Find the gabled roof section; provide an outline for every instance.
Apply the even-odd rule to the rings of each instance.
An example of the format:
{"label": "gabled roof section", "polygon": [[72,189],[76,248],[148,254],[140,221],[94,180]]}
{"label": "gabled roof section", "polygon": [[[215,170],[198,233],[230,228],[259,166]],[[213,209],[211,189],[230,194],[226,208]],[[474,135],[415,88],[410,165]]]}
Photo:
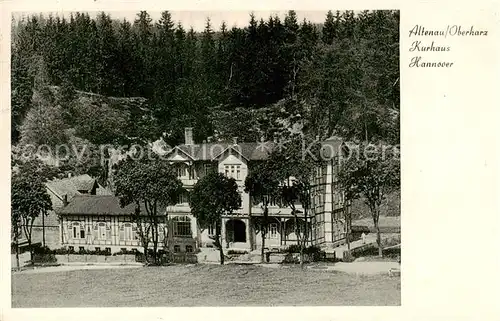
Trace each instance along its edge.
{"label": "gabled roof section", "polygon": [[[195,159],[191,153],[187,150],[183,148],[181,148],[182,144],[181,146],[176,146],[165,155],[178,155],[178,153],[182,154],[186,156],[191,160],[195,160]],[[170,158],[169,156],[169,160],[174,160]],[[184,146],[186,146],[185,144]]]}
{"label": "gabled roof section", "polygon": [[238,153],[244,158],[248,160],[263,160],[267,158],[276,144],[272,142],[266,141],[264,142],[244,142],[236,144],[223,142],[219,143],[208,143],[188,145],[179,145],[175,147],[182,151],[187,155],[192,156],[192,159],[198,161],[212,161],[228,150],[232,149]]}
{"label": "gabled roof section", "polygon": [[229,146],[221,152],[213,156],[212,160],[214,160],[220,157],[226,153],[226,152],[230,152],[233,151],[237,154],[241,156],[247,161],[250,159],[242,153],[241,147],[238,145],[231,145]]}
{"label": "gabled roof section", "polygon": [[[126,216],[135,214],[135,204],[133,203],[123,207],[121,206],[119,197],[112,195],[77,195],[71,200],[67,206],[57,209],[56,212],[62,215],[102,215],[117,216],[124,215]],[[143,205],[141,203],[141,213],[147,214]],[[160,207],[158,213],[164,213],[165,209]]]}
{"label": "gabled roof section", "polygon": [[82,175],[61,179],[46,182],[46,187],[61,199],[66,195],[69,199],[81,193],[78,191],[89,191],[93,189],[97,183],[95,179],[86,174]]}
{"label": "gabled roof section", "polygon": [[[239,154],[247,160],[254,161],[263,160],[267,159],[274,149],[279,145],[272,141],[264,141],[260,142],[243,142],[235,144],[226,142],[216,143],[209,143],[186,145],[178,145],[172,150],[177,150],[188,156],[195,161],[213,161],[219,157],[227,151],[232,150]],[[327,159],[339,156],[344,152],[346,148],[350,148],[351,143],[344,141],[341,137],[333,136],[325,140],[321,141],[323,157]]]}

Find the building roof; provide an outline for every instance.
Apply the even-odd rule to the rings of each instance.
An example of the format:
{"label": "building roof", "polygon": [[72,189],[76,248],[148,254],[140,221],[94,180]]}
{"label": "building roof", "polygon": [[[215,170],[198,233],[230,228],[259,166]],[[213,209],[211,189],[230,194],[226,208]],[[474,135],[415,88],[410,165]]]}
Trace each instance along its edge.
{"label": "building roof", "polygon": [[209,143],[186,145],[184,144],[175,146],[194,160],[213,160],[231,148],[241,154],[245,158],[249,160],[262,160],[267,158],[273,149],[275,145],[273,142],[244,142],[236,144],[228,143]]}
{"label": "building roof", "polygon": [[[67,206],[57,209],[57,213],[63,215],[108,215],[112,216],[119,215],[131,215],[135,213],[135,204],[130,204],[126,206],[122,207],[120,203],[119,197],[111,195],[76,195],[69,203]],[[141,212],[145,212],[145,208],[141,205]],[[164,211],[163,207],[159,212]]]}
{"label": "building roof", "polygon": [[68,178],[60,179],[46,182],[46,187],[59,196],[62,197],[66,195],[70,198],[78,194],[80,190],[84,190],[89,191],[94,185],[96,181],[86,174],[84,175],[76,176]]}
{"label": "building roof", "polygon": [[[188,145],[184,144],[176,146],[168,153],[180,153],[187,156],[190,160],[199,161],[208,161],[215,160],[226,152],[232,149],[246,159],[251,161],[258,160],[265,160],[276,147],[278,144],[272,141],[264,141],[262,142],[241,142],[236,144],[224,142],[212,143],[192,144]],[[336,156],[342,153],[343,148],[347,146],[343,140],[339,137],[333,136],[325,140],[321,141],[323,157],[326,159]]]}
{"label": "building roof", "polygon": [[89,192],[95,187],[100,187],[96,180],[90,176],[86,174],[82,175],[61,179],[46,182],[46,187],[59,197],[62,199],[66,195],[70,199],[77,195],[81,194],[81,191]]}

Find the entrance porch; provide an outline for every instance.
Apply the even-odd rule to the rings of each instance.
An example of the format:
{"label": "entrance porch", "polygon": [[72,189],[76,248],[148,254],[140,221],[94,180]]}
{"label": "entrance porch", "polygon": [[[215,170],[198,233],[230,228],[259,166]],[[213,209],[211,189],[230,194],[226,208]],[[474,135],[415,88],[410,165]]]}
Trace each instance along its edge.
{"label": "entrance porch", "polygon": [[[285,248],[289,246],[297,243],[297,235],[296,222],[294,217],[274,217],[270,216],[268,222],[268,227],[265,239],[265,247],[269,249],[269,250]],[[251,217],[252,229],[254,233],[254,240],[252,249],[260,249],[262,244],[261,228],[259,228],[263,217]],[[312,233],[311,222],[307,221],[307,230],[308,240],[306,245],[312,244]],[[299,230],[299,236],[303,236],[305,224],[303,219],[298,218],[297,223]]]}

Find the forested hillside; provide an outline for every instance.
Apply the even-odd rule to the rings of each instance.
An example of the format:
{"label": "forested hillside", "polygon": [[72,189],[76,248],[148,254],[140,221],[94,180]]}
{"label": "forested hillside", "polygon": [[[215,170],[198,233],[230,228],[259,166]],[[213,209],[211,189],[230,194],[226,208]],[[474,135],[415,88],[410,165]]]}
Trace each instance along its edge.
{"label": "forested hillside", "polygon": [[[247,27],[229,29],[226,25],[214,26],[207,20],[204,32],[196,32],[173,20],[169,12],[163,12],[160,21],[153,21],[147,12],[141,11],[134,21],[118,21],[104,12],[93,18],[85,13],[76,13],[66,17],[34,15],[21,20],[12,20],[12,144],[20,142],[55,145],[68,139],[65,129],[75,136],[95,144],[154,140],[165,132],[167,144],[181,143],[184,126],[194,127],[194,140],[200,142],[208,137],[219,139],[235,136],[252,140],[264,136],[271,140],[274,133],[296,122],[307,134],[325,137],[335,134],[349,139],[380,140],[399,143],[399,13],[394,11],[354,12],[325,12],[325,22],[320,26],[299,18],[294,11],[289,11],[284,19],[275,16],[259,20],[250,14]],[[39,135],[40,123],[53,126],[48,135]]]}

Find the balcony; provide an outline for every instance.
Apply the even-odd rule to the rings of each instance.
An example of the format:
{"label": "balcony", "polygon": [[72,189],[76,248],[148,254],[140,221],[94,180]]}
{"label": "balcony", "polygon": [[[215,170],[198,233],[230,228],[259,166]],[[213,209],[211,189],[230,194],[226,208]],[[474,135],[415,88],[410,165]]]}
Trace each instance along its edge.
{"label": "balcony", "polygon": [[[268,215],[271,216],[279,216],[288,217],[292,216],[290,207],[285,206],[281,207],[276,205],[270,205],[272,206],[268,206]],[[257,216],[262,216],[264,211],[263,211],[261,204],[257,205],[252,205],[251,210],[252,215]],[[302,211],[302,207],[299,203],[298,205],[297,203],[296,208],[298,211]]]}
{"label": "balcony", "polygon": [[191,211],[191,207],[190,209],[189,203],[179,203],[177,204],[172,206],[168,206],[167,208],[167,212],[170,214],[177,213],[190,213]]}
{"label": "balcony", "polygon": [[197,179],[193,179],[181,177],[179,178],[183,185],[186,186],[192,186],[199,180]]}

